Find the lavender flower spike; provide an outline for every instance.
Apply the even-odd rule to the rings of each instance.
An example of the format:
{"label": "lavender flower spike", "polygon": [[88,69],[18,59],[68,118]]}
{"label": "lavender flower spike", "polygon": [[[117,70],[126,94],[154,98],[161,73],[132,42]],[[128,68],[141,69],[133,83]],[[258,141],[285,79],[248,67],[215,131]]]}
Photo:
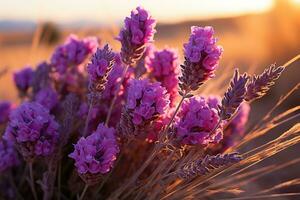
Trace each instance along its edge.
{"label": "lavender flower spike", "polygon": [[58,127],[58,123],[54,119],[49,113],[49,110],[44,107],[38,103],[32,102],[34,103],[23,103],[11,113],[9,123],[4,135],[4,139],[15,142],[19,151],[23,156],[26,161],[32,161],[35,157],[40,156],[49,156],[54,150],[58,142],[59,138]]}
{"label": "lavender flower spike", "polygon": [[123,136],[128,137],[132,136],[136,136],[146,131],[140,131],[145,130],[159,117],[159,115],[165,114],[167,108],[169,104],[169,96],[167,93],[166,89],[161,86],[159,82],[152,83],[147,79],[141,80],[137,80],[135,79],[131,81],[128,89],[128,93],[126,105],[121,117],[121,120],[119,128],[119,133]]}
{"label": "lavender flower spike", "polygon": [[214,36],[214,32],[213,28],[209,26],[204,27],[200,27],[193,26],[191,29],[191,34],[188,43],[184,44],[184,52],[185,60],[183,65],[181,65],[182,74],[179,78],[180,81],[179,86],[181,90],[179,94],[183,95],[196,90],[207,80],[213,78],[215,75],[215,71],[219,64],[219,61],[223,52],[223,47],[216,45],[217,40]]}
{"label": "lavender flower spike", "polygon": [[119,151],[115,134],[115,129],[107,127],[100,123],[97,130],[86,138],[81,137],[78,142],[74,145],[75,149],[69,156],[75,160],[75,165],[79,174],[84,181],[89,185],[93,185],[97,183],[102,176],[102,174],[105,174],[109,172],[113,166],[114,162]]}
{"label": "lavender flower spike", "polygon": [[94,95],[98,94],[98,95],[105,89],[105,85],[107,81],[107,77],[112,68],[112,67],[114,63],[114,54],[110,48],[107,43],[102,50],[98,48],[96,52],[92,57],[90,62],[87,67],[87,69],[89,76],[89,88],[90,92]]}
{"label": "lavender flower spike", "polygon": [[243,75],[239,75],[239,73],[237,69],[236,68],[234,76],[230,84],[229,88],[226,92],[222,100],[221,106],[219,106],[219,110],[220,108],[219,114],[222,120],[227,120],[231,118],[236,112],[240,105],[244,100],[246,93],[246,85],[248,80],[248,76],[245,72]]}
{"label": "lavender flower spike", "polygon": [[149,12],[144,9],[140,7],[138,7],[131,12],[131,16],[126,18],[124,22],[126,26],[121,30],[117,39],[120,41],[122,46],[121,51],[121,56],[124,63],[128,65],[134,64],[138,60],[141,58],[145,50],[146,44],[153,41],[153,37],[155,32],[155,20],[150,16]]}
{"label": "lavender flower spike", "polygon": [[166,88],[168,93],[170,94],[170,99],[172,106],[178,94],[178,81],[177,77],[179,72],[177,68],[178,61],[178,57],[177,53],[173,50],[168,48],[166,48],[162,50],[158,50],[154,51],[152,56],[149,56],[149,58],[146,63],[146,67],[151,76],[157,81],[161,82],[162,86]]}
{"label": "lavender flower spike", "polygon": [[51,58],[51,64],[56,72],[57,72],[61,75],[65,74],[69,69],[69,68],[73,68],[83,63],[86,58],[92,53],[94,52],[98,44],[98,42],[96,38],[91,37],[85,38],[81,40],[75,35],[70,35],[64,44],[57,47],[54,52]]}
{"label": "lavender flower spike", "polygon": [[285,68],[282,66],[276,67],[276,65],[274,64],[269,67],[270,68],[265,69],[263,73],[260,75],[259,76],[255,75],[252,77],[251,77],[249,82],[247,86],[247,92],[245,98],[246,101],[252,101],[260,98],[264,96],[270,88],[271,86],[275,84],[275,80],[277,80],[278,79]]}
{"label": "lavender flower spike", "polygon": [[231,153],[227,154],[219,154],[215,156],[212,156],[206,155],[204,159],[193,161],[184,165],[182,169],[178,172],[178,176],[183,179],[188,179],[193,178],[197,176],[203,176],[209,173],[213,170],[218,168],[227,166],[240,162],[242,159],[241,155],[237,153]]}

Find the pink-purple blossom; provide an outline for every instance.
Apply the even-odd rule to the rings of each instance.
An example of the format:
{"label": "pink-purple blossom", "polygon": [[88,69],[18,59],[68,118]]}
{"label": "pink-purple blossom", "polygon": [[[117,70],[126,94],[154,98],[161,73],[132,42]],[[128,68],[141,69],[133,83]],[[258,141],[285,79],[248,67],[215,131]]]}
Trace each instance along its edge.
{"label": "pink-purple blossom", "polygon": [[205,81],[214,77],[215,75],[215,71],[219,64],[219,61],[223,52],[222,47],[216,44],[217,40],[214,36],[214,32],[213,28],[209,26],[203,27],[191,26],[191,34],[188,43],[184,44],[184,54],[185,60],[183,65],[181,65],[182,71],[182,76],[178,79],[182,82],[179,85],[181,89],[181,93],[188,93],[197,90]]}
{"label": "pink-purple blossom", "polygon": [[139,125],[145,121],[150,120],[157,115],[164,114],[169,104],[169,96],[164,88],[160,84],[159,82],[152,83],[147,79],[139,80],[133,79],[130,83],[128,90],[128,94],[127,98],[126,109],[130,111],[134,125]]}
{"label": "pink-purple blossom", "polygon": [[14,81],[15,84],[19,91],[23,93],[27,93],[26,92],[31,85],[33,80],[34,72],[32,68],[30,67],[24,67],[24,68],[14,73],[13,77]]}
{"label": "pink-purple blossom", "polygon": [[81,64],[86,60],[89,55],[95,51],[98,45],[98,42],[96,38],[92,37],[88,37],[83,39],[79,39],[76,35],[70,35],[64,44],[57,47],[54,52],[51,58],[51,64],[54,68],[59,74],[63,74],[67,71],[69,67],[73,67],[77,66]]}
{"label": "pink-purple blossom", "polygon": [[130,17],[126,17],[124,21],[125,25],[123,29],[121,30],[117,39],[121,42],[122,46],[121,52],[122,60],[127,64],[131,64],[135,62],[140,59],[143,54],[145,50],[145,44],[153,41],[153,37],[155,32],[155,20],[151,16],[148,11],[140,7],[138,7],[132,11]]}
{"label": "pink-purple blossom", "polygon": [[161,82],[161,85],[167,89],[167,91],[170,95],[171,104],[173,104],[178,94],[178,81],[177,77],[179,72],[177,66],[178,68],[178,56],[177,54],[174,50],[166,48],[162,50],[157,50],[153,52],[151,56],[150,55],[148,60],[147,58],[146,66],[150,76],[154,78],[157,81]]}
{"label": "pink-purple blossom", "polygon": [[115,55],[114,54],[108,45],[106,45],[102,48],[98,48],[96,52],[92,57],[90,62],[87,67],[87,69],[89,76],[89,88],[90,92],[94,95],[98,95],[99,96],[103,91],[107,82],[107,77],[112,68],[112,67],[114,63],[114,59]]}
{"label": "pink-purple blossom", "polygon": [[5,139],[15,142],[20,152],[24,157],[26,159],[31,159],[37,156],[47,156],[51,154],[54,150],[59,139],[58,124],[54,119],[54,117],[49,114],[49,110],[38,103],[34,102],[27,102],[22,104],[11,113],[9,123],[4,135]]}
{"label": "pink-purple blossom", "polygon": [[[130,17],[126,17],[124,22],[125,24],[125,30],[127,30],[130,34],[132,44],[139,45],[154,41],[153,40],[153,37],[155,32],[154,28],[155,24],[155,20],[151,17],[148,11],[140,7],[135,8],[137,9],[131,11],[131,15]],[[123,36],[124,36],[122,30],[119,36],[121,40]]]}
{"label": "pink-purple blossom", "polygon": [[98,48],[93,56],[92,55],[91,62],[87,65],[87,69],[90,79],[93,81],[95,81],[100,78],[106,75],[107,72],[109,67],[113,65],[114,55],[114,54],[111,50],[108,45],[107,45],[102,48]]}
{"label": "pink-purple blossom", "polygon": [[93,174],[97,174],[99,173],[104,174],[109,172],[112,168],[117,156],[119,152],[119,148],[117,142],[115,134],[115,128],[109,128],[103,125],[104,124],[99,124],[97,130],[90,135],[85,138],[81,137],[78,142],[74,146],[75,150],[68,156],[75,160],[75,165],[77,169],[78,173],[83,174],[89,173]]}
{"label": "pink-purple blossom", "polygon": [[205,70],[214,70],[217,66],[219,60],[222,53],[222,47],[216,45],[217,40],[214,36],[214,32],[213,28],[209,26],[203,27],[192,26],[191,29],[191,34],[188,43],[184,44],[184,52],[186,59],[193,63],[198,63],[202,61],[202,64]]}
{"label": "pink-purple blossom", "polygon": [[195,145],[206,145],[210,143],[218,143],[222,138],[222,132],[221,127],[213,131],[217,124],[218,124],[219,118],[217,109],[215,107],[211,107],[206,99],[202,97],[192,97],[184,102],[181,107],[181,109],[178,114],[175,125],[175,133],[176,139],[180,144]]}
{"label": "pink-purple blossom", "polygon": [[48,108],[50,110],[54,108],[58,103],[58,94],[52,87],[48,86],[48,87],[41,89],[36,95],[34,99],[36,102],[40,104],[46,108]]}
{"label": "pink-purple blossom", "polygon": [[14,166],[16,166],[20,163],[19,159],[18,154],[14,146],[13,142],[2,139],[0,141],[0,173]]}

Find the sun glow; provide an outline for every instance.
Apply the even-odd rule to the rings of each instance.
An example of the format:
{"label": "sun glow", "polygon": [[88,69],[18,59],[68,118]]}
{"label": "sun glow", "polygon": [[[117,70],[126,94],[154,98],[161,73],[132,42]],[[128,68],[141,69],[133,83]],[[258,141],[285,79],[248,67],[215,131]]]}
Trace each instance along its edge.
{"label": "sun glow", "polygon": [[257,13],[266,11],[272,8],[273,0],[225,0],[212,0],[208,1],[200,0],[191,0],[187,1],[177,0],[154,0],[150,1],[146,0],[130,0],[132,1],[116,0],[112,1],[94,0],[85,1],[79,0],[73,0],[70,7],[70,0],[44,0],[42,4],[40,1],[30,0],[25,1],[21,0],[13,0],[9,1],[0,1],[0,18],[39,20],[47,20],[63,22],[67,22],[81,20],[88,20],[99,21],[103,23],[109,23],[123,20],[123,16],[128,16],[128,10],[131,10],[138,5],[140,5],[147,8],[155,18],[161,22],[175,22],[187,20],[194,20],[199,19],[232,16],[240,15],[250,13]]}

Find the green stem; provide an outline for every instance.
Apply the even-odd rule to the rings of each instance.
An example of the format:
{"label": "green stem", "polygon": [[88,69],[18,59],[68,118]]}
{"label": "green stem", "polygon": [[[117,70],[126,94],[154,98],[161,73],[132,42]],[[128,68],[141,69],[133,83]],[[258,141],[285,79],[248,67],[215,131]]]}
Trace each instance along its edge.
{"label": "green stem", "polygon": [[79,198],[79,200],[82,200],[88,188],[88,184],[86,184]]}

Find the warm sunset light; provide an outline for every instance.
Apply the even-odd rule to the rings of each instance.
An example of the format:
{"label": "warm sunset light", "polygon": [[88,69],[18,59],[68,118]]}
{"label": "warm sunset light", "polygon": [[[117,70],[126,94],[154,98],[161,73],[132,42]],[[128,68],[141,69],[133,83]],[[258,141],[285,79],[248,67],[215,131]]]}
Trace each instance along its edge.
{"label": "warm sunset light", "polygon": [[89,0],[85,1],[79,0],[75,0],[71,1],[67,0],[45,0],[41,1],[29,0],[25,1],[21,0],[13,0],[9,1],[0,1],[0,19],[14,19],[43,20],[48,20],[66,22],[81,20],[89,20],[104,23],[115,21],[121,21],[122,16],[124,16],[128,10],[132,9],[136,5],[141,5],[151,10],[152,15],[156,16],[161,22],[172,22],[202,18],[207,18],[231,16],[242,15],[242,14],[263,12],[270,9],[272,5],[273,0],[225,0],[212,0],[208,1],[200,0],[191,0],[187,1],[179,0],[132,0],[128,1],[122,0],[107,1],[97,0]]}
{"label": "warm sunset light", "polygon": [[0,0],[0,200],[185,200],[300,199],[300,104],[299,100],[300,82],[300,0]]}

